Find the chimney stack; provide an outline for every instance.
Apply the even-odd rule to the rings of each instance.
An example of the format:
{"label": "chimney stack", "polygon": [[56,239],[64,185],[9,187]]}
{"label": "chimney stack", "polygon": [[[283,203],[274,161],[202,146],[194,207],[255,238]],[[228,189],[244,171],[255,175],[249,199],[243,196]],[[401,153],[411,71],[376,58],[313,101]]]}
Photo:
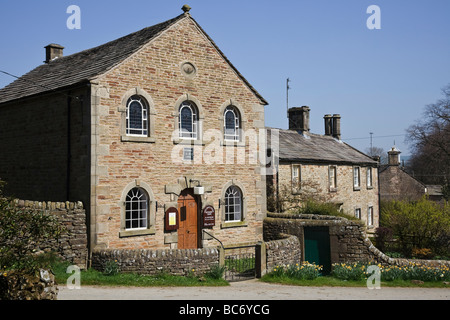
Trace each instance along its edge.
{"label": "chimney stack", "polygon": [[301,107],[295,107],[291,108],[288,110],[289,118],[289,130],[295,130],[302,134],[304,133],[308,133],[310,130],[309,120],[309,116],[310,108],[307,106],[303,106]]}
{"label": "chimney stack", "polygon": [[394,145],[391,150],[388,153],[388,165],[395,166],[399,166],[400,164],[400,155],[401,151],[396,148]]}
{"label": "chimney stack", "polygon": [[63,57],[63,49],[65,48],[60,45],[56,44],[49,44],[49,45],[45,47],[46,51],[46,60],[43,62],[48,63],[49,63],[55,59]]}
{"label": "chimney stack", "polygon": [[340,126],[341,120],[341,116],[338,114],[334,114],[332,117],[332,136],[337,139],[340,140],[341,138],[341,130]]}

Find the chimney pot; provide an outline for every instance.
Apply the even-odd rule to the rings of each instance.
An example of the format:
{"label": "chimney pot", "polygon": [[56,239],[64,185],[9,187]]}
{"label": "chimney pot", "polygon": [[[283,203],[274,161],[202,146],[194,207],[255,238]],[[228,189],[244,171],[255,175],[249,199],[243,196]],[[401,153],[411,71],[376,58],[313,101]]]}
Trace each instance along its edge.
{"label": "chimney pot", "polygon": [[394,166],[399,166],[400,164],[400,157],[401,151],[396,148],[394,145],[388,153],[388,164]]}
{"label": "chimney pot", "polygon": [[50,44],[45,47],[46,51],[46,58],[45,63],[49,63],[55,59],[63,57],[63,51],[64,47],[60,45],[56,44]]}
{"label": "chimney pot", "polygon": [[341,130],[340,126],[341,122],[341,118],[340,114],[334,114],[332,117],[332,136],[337,139],[340,140],[341,138]]}
{"label": "chimney pot", "polygon": [[326,114],[324,117],[325,131],[325,135],[327,136],[331,136],[332,134],[332,116],[330,114]]}

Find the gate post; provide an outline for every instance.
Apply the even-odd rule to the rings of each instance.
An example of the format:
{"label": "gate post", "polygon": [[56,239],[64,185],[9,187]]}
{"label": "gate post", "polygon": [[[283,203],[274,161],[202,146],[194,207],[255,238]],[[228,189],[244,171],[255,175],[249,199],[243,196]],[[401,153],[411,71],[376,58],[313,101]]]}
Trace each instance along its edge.
{"label": "gate post", "polygon": [[220,246],[218,247],[219,259],[219,266],[222,267],[225,265],[225,251],[223,247],[224,246]]}
{"label": "gate post", "polygon": [[255,251],[255,268],[256,278],[260,278],[265,275],[267,271],[266,252],[266,246],[264,241],[261,241],[256,244]]}

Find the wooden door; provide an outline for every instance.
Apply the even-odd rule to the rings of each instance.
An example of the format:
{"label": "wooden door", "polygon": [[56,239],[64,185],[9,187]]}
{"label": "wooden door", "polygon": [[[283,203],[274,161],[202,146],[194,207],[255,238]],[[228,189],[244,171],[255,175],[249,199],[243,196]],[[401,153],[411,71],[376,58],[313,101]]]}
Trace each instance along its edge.
{"label": "wooden door", "polygon": [[183,192],[179,197],[178,201],[179,217],[178,242],[178,249],[194,249],[198,248],[198,208],[195,196],[188,192]]}

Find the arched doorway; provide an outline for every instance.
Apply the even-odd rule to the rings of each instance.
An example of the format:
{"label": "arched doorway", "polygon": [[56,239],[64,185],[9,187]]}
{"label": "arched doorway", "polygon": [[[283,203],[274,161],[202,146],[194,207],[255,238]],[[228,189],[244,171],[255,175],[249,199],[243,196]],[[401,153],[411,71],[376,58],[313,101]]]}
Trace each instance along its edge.
{"label": "arched doorway", "polygon": [[200,206],[197,200],[199,198],[194,195],[193,189],[184,189],[178,198],[179,221],[178,238],[178,249],[195,249],[199,248],[199,231],[198,227],[199,215],[199,208]]}

